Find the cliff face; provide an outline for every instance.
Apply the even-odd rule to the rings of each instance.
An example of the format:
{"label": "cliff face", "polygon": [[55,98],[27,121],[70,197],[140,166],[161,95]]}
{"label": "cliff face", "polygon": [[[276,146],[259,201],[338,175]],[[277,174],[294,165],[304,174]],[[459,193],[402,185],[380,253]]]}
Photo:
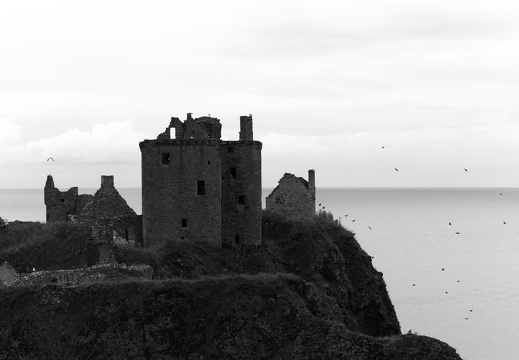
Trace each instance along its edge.
{"label": "cliff face", "polygon": [[30,359],[78,358],[121,359],[333,359],[460,359],[453,349],[437,340],[415,335],[400,335],[400,327],[380,273],[373,268],[370,257],[361,249],[351,233],[326,219],[298,223],[266,212],[263,217],[263,246],[228,249],[214,249],[187,242],[168,242],[158,249],[145,250],[115,249],[117,260],[131,264],[137,260],[153,266],[156,281],[128,282],[84,285],[75,287],[51,285],[0,290],[0,318],[4,321],[0,332],[0,358],[24,357]]}
{"label": "cliff face", "polygon": [[98,284],[87,287],[61,287],[53,284],[35,288],[17,288],[1,289],[0,314],[3,324],[0,334],[0,358],[49,359],[293,359],[459,359],[453,349],[436,340],[412,335],[378,338],[366,336],[350,331],[345,324],[319,316],[318,291],[315,286],[296,276],[278,274],[211,278],[190,281],[176,280],[111,284]]}

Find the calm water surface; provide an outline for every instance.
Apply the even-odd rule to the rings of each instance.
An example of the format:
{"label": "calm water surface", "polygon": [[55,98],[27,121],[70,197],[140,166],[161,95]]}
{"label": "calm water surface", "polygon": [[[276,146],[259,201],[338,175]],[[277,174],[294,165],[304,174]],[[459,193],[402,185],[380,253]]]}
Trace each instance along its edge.
{"label": "calm water surface", "polygon": [[[337,189],[317,189],[317,202],[341,221],[342,225],[356,233],[356,238],[364,249],[372,256],[375,267],[383,274],[404,333],[411,330],[420,334],[435,337],[452,345],[464,359],[483,360],[491,359],[516,360],[519,353],[519,266],[519,189],[429,189],[396,189],[341,188]],[[43,189],[25,190],[0,190],[0,217],[10,220],[44,221]],[[140,189],[119,188],[119,192],[137,213],[141,213]],[[96,189],[80,189],[80,193],[94,193]],[[264,189],[263,199],[269,194],[272,189]]]}

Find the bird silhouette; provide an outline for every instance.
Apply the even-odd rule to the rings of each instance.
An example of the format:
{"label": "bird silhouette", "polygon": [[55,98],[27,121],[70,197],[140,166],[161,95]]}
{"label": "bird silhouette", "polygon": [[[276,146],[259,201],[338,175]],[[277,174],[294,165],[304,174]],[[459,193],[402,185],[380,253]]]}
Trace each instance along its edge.
{"label": "bird silhouette", "polygon": [[349,215],[347,214],[343,215],[346,217]]}
{"label": "bird silhouette", "polygon": [[55,160],[51,157],[50,156],[47,160],[47,162],[51,160],[53,161]]}
{"label": "bird silhouette", "polygon": [[396,168],[395,169],[398,173],[399,170]]}
{"label": "bird silhouette", "polygon": [[318,206],[321,206],[321,203],[319,203]]}
{"label": "bird silhouette", "polygon": [[503,222],[503,224],[506,224],[506,222]]}
{"label": "bird silhouette", "polygon": [[467,172],[469,171],[465,168],[464,170]]}
{"label": "bird silhouette", "polygon": [[450,225],[452,225],[450,221],[449,224]]}
{"label": "bird silhouette", "polygon": [[373,229],[369,226],[368,227],[369,229]]}
{"label": "bird silhouette", "polygon": [[382,146],[382,149],[386,148],[384,147],[386,146]]}
{"label": "bird silhouette", "polygon": [[355,219],[353,219],[352,222],[355,222]]}
{"label": "bird silhouette", "polygon": [[456,234],[462,234],[460,232],[456,232]]}
{"label": "bird silhouette", "polygon": [[442,268],[442,271],[445,271],[445,268]]}
{"label": "bird silhouette", "polygon": [[465,320],[468,320],[468,317],[465,317]]}
{"label": "bird silhouette", "polygon": [[413,282],[412,286],[416,286]]}
{"label": "bird silhouette", "polygon": [[499,193],[499,195],[502,195],[502,193]]}

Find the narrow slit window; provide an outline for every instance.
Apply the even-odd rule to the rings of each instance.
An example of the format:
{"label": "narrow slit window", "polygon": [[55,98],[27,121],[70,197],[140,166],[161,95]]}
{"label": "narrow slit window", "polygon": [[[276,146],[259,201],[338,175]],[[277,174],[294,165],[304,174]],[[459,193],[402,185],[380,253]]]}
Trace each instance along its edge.
{"label": "narrow slit window", "polygon": [[232,178],[236,178],[236,167],[231,167],[230,171],[231,173]]}
{"label": "narrow slit window", "polygon": [[235,244],[238,246],[240,243],[240,236],[241,235],[237,234],[235,236]]}
{"label": "narrow slit window", "polygon": [[162,164],[169,164],[170,162],[170,153],[162,153]]}
{"label": "narrow slit window", "polygon": [[187,219],[182,219],[181,223],[182,227],[182,228],[186,228],[187,226]]}
{"label": "narrow slit window", "polygon": [[203,180],[199,180],[197,186],[197,191],[198,195],[205,195],[205,181]]}
{"label": "narrow slit window", "polygon": [[241,205],[245,204],[245,197],[242,195],[241,194],[238,198],[238,203]]}

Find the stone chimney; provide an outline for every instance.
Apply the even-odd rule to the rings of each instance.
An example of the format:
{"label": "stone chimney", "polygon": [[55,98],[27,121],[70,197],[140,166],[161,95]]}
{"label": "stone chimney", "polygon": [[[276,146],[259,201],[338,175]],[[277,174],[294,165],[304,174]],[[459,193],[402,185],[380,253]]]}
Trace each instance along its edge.
{"label": "stone chimney", "polygon": [[252,119],[252,115],[248,115],[250,116],[240,116],[240,127],[239,140],[242,141],[252,141],[253,139],[253,130]]}
{"label": "stone chimney", "polygon": [[102,175],[101,178],[101,188],[105,188],[114,187],[114,176],[112,175]]}
{"label": "stone chimney", "polygon": [[310,192],[312,196],[314,213],[315,213],[315,202],[316,196],[315,177],[315,171],[314,169],[310,169],[308,172],[308,187]]}

